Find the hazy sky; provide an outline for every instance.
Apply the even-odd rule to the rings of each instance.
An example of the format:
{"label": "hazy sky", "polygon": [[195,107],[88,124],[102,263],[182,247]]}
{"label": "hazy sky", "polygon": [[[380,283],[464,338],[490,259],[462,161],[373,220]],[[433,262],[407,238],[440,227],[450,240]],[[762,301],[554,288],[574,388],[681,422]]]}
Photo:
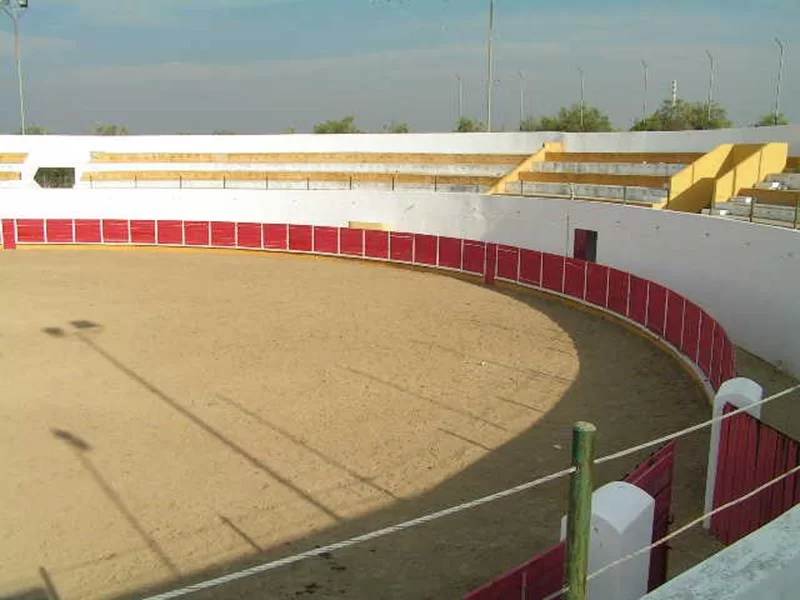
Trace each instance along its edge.
{"label": "hazy sky", "polygon": [[[97,121],[124,124],[136,133],[210,132],[226,128],[241,133],[280,132],[291,126],[305,132],[322,120],[354,114],[361,129],[376,131],[391,120],[408,122],[413,131],[448,131],[455,126],[458,73],[464,78],[465,113],[484,120],[488,0],[32,0],[22,22],[29,123],[39,124],[54,132],[89,133]],[[496,69],[495,124],[515,130],[519,117],[519,71],[524,72],[527,113],[546,115],[579,99],[578,64],[585,70],[586,102],[608,111],[617,127],[628,127],[641,112],[643,92],[641,59],[649,62],[649,107],[668,96],[671,79],[678,79],[680,97],[703,101],[708,89],[708,48],[717,58],[715,98],[725,104],[737,124],[750,124],[773,106],[778,56],[776,34],[788,43],[782,100],[783,111],[796,123],[800,117],[800,0],[496,0]],[[19,129],[11,20],[0,14],[0,102],[0,132]]]}

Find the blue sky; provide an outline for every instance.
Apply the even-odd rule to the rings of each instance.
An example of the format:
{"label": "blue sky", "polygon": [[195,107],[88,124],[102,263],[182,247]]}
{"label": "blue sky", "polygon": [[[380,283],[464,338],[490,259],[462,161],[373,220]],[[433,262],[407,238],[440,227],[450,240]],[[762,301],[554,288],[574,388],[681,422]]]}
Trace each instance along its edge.
{"label": "blue sky", "polygon": [[[30,0],[31,7],[23,18],[23,47],[30,120],[55,132],[86,133],[98,122],[121,123],[137,133],[208,132],[225,128],[242,133],[279,132],[291,126],[303,132],[319,121],[354,113],[361,128],[376,131],[391,120],[408,122],[415,131],[451,131],[456,113],[456,73],[465,80],[465,113],[484,119],[486,23],[489,0]],[[542,116],[579,99],[578,64],[586,72],[586,102],[608,112],[618,127],[626,127],[640,114],[643,96],[641,59],[649,62],[649,107],[668,95],[671,79],[677,79],[681,98],[704,100],[708,78],[707,48],[718,58],[715,94],[738,124],[749,124],[772,107],[778,56],[775,35],[789,42],[781,105],[794,122],[800,122],[800,8],[798,0],[561,0],[496,0],[496,94],[494,122],[514,130],[519,119],[519,70],[525,75],[526,112]],[[11,22],[4,17],[0,26],[0,132],[18,129]]]}

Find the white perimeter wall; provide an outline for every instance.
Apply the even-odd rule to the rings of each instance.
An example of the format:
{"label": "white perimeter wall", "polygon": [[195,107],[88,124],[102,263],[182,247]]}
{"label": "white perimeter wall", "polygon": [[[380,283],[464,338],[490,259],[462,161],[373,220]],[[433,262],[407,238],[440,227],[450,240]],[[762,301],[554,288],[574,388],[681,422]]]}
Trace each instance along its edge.
{"label": "white perimeter wall", "polygon": [[661,283],[695,301],[721,322],[735,343],[800,377],[800,335],[796,334],[800,316],[800,232],[712,217],[601,203],[563,200],[420,192],[329,191],[181,190],[19,190],[4,192],[0,218],[111,218],[243,221],[344,226],[352,220],[386,223],[392,229],[493,241],[571,256],[574,227],[598,231],[598,261]]}

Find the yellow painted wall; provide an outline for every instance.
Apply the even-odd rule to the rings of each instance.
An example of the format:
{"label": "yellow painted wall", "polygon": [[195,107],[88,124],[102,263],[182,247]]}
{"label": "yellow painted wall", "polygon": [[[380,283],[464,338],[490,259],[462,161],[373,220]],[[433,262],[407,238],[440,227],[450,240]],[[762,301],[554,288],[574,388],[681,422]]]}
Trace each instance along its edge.
{"label": "yellow painted wall", "polygon": [[673,210],[698,213],[704,208],[710,207],[712,196],[714,192],[716,179],[732,165],[733,144],[722,144],[692,163],[670,178],[670,193],[666,208]]}
{"label": "yellow painted wall", "polygon": [[521,161],[515,168],[499,179],[493,184],[488,193],[491,194],[497,194],[504,193],[507,183],[515,182],[520,180],[520,173],[524,171],[529,171],[534,163],[545,161],[548,153],[559,152],[564,152],[564,146],[562,142],[546,142],[539,151]]}
{"label": "yellow painted wall", "polygon": [[717,180],[714,196],[716,202],[723,202],[738,194],[743,188],[750,188],[762,181],[770,174],[780,173],[785,169],[788,153],[788,143],[770,143],[768,144],[751,144],[735,146],[732,153],[733,165],[723,174]]}

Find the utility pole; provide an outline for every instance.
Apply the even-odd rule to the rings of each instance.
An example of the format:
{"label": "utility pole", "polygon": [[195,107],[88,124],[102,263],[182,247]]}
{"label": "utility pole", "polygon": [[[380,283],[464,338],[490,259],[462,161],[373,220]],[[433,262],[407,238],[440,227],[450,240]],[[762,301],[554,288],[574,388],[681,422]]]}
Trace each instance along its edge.
{"label": "utility pole", "polygon": [[780,98],[781,92],[782,74],[784,62],[784,53],[785,47],[783,42],[777,37],[775,37],[775,41],[779,48],[779,63],[777,76],[776,93],[773,120],[774,118],[774,125],[778,125],[780,110]]}
{"label": "utility pole", "polygon": [[715,61],[713,56],[709,50],[705,50],[706,54],[709,60],[709,81],[707,105],[706,126],[710,126],[712,110],[715,67]]}
{"label": "utility pole", "polygon": [[495,81],[494,74],[494,0],[490,0],[489,9],[489,24],[487,48],[487,76],[486,121],[487,132],[492,132],[492,104]]}
{"label": "utility pole", "polygon": [[22,136],[26,134],[25,106],[23,78],[21,55],[21,35],[19,21],[29,4],[28,0],[0,0],[0,6],[13,22],[16,66],[17,71],[21,132]]}

